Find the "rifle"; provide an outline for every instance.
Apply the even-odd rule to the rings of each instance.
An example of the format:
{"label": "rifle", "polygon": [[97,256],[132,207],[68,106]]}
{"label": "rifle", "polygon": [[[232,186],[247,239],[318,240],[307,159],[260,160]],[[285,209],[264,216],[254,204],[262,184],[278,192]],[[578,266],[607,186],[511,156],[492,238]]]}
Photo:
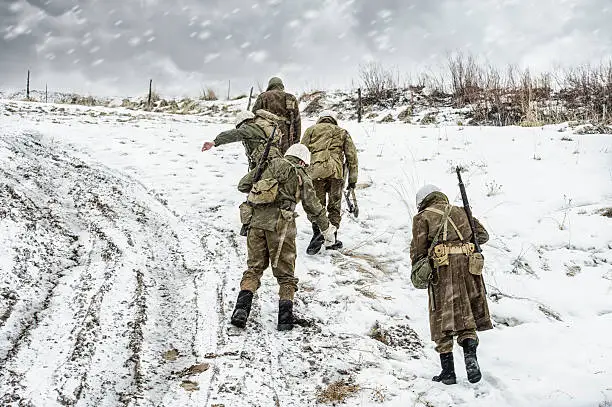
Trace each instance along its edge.
{"label": "rifle", "polygon": [[[277,128],[276,124],[273,128],[272,132],[266,143],[266,146],[260,158],[258,165],[257,165],[255,174],[253,178],[253,184],[260,180],[264,170],[265,170],[266,164],[274,138]],[[248,230],[249,228],[249,224],[243,224],[241,228],[240,235],[243,236],[247,236]]]}
{"label": "rifle", "polygon": [[468,218],[469,223],[472,234],[472,238],[476,253],[481,253],[482,251],[480,246],[476,237],[476,230],[475,223],[469,203],[465,187],[462,180],[461,175],[461,167],[457,166],[456,169],[456,173],[458,177],[459,182],[459,186],[462,198],[464,209]]}
{"label": "rifle", "polygon": [[245,110],[249,111],[250,110],[251,102],[253,91],[253,87],[251,87],[250,90],[250,92],[248,100],[247,109]]}
{"label": "rifle", "polygon": [[260,180],[261,177],[264,170],[274,138],[277,129],[277,125],[274,125],[272,132],[268,140],[267,140],[265,149],[260,158],[255,175],[253,179],[253,184]]}
{"label": "rifle", "polygon": [[[344,196],[347,203],[348,208],[348,212],[353,214],[357,218],[359,214],[359,209],[354,189],[344,190]],[[346,186],[348,174],[348,167],[345,162],[344,169],[344,183]],[[351,200],[352,197],[352,202]]]}
{"label": "rifle", "polygon": [[290,117],[289,133],[288,142],[288,146],[290,146],[298,142],[299,142],[299,140],[295,140],[295,134],[294,119],[294,115],[292,111],[291,110],[289,115]]}
{"label": "rifle", "polygon": [[[346,190],[345,189],[344,194],[348,207],[348,212],[351,213],[357,218],[359,214],[359,209],[356,198],[354,189],[349,189],[351,190]],[[351,201],[352,198],[352,203]]]}

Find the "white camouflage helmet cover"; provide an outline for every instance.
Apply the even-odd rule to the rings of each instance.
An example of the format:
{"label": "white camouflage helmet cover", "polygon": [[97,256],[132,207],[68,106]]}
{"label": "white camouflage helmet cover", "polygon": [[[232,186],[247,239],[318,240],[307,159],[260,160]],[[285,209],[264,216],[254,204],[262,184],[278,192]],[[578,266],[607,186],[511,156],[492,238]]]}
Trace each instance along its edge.
{"label": "white camouflage helmet cover", "polygon": [[305,145],[298,143],[299,144],[294,144],[289,147],[284,156],[292,156],[298,158],[303,161],[306,165],[310,165],[310,157],[311,155],[309,149]]}
{"label": "white camouflage helmet cover", "polygon": [[420,188],[416,194],[416,207],[419,208],[424,199],[430,194],[434,192],[441,192],[440,188],[432,184],[428,184]]}
{"label": "white camouflage helmet cover", "polygon": [[335,112],[331,110],[323,110],[319,115],[319,119],[326,118],[324,117],[329,117],[337,121],[337,117]]}
{"label": "white camouflage helmet cover", "polygon": [[237,128],[242,123],[247,120],[256,118],[255,117],[255,115],[250,111],[241,111],[236,115],[235,122],[235,127]]}

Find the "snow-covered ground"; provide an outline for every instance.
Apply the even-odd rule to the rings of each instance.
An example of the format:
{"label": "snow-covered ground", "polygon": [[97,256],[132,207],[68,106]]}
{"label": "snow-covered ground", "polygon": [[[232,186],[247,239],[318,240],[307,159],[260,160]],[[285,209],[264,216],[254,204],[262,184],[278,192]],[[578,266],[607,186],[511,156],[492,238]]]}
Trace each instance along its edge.
{"label": "snow-covered ground", "polygon": [[[305,255],[311,229],[301,209],[298,221],[298,257],[296,273],[300,280],[295,310],[308,323],[290,332],[276,332],[277,284],[267,271],[246,331],[230,329],[229,319],[246,259],[245,241],[239,234],[238,206],[244,197],[234,188],[247,167],[240,143],[200,153],[200,145],[231,125],[222,117],[164,115],[116,109],[0,101],[0,404],[5,405],[60,406],[306,406],[316,404],[318,392],[339,379],[360,386],[346,406],[606,406],[612,404],[612,204],[612,136],[576,136],[562,125],[543,128],[423,127],[409,125],[344,122],[360,152],[359,219],[345,214],[340,234],[345,250]],[[459,384],[450,387],[430,381],[440,367],[428,333],[426,292],[411,288],[409,250],[415,191],[424,183],[437,183],[457,205],[461,202],[453,169],[457,163],[468,168],[464,176],[474,212],[493,236],[485,247],[485,277],[495,329],[481,334],[479,357],[484,379],[474,386],[466,381],[461,350],[454,350]],[[369,336],[376,325],[386,337],[386,344]]]}

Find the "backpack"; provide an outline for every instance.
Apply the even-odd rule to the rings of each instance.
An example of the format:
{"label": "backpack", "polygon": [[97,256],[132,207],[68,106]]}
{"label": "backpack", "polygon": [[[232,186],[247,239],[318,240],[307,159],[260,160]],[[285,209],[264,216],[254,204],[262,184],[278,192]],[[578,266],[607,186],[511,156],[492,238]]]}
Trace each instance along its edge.
{"label": "backpack", "polygon": [[258,181],[254,184],[247,198],[248,202],[254,205],[269,204],[275,202],[278,195],[278,191],[279,185],[278,180],[271,178],[266,178]]}

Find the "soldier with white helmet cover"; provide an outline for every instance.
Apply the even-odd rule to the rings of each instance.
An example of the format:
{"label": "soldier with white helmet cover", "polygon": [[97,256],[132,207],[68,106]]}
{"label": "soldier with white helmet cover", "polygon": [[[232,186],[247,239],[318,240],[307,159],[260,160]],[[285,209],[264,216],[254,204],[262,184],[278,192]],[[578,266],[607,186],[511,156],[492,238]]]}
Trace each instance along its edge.
{"label": "soldier with white helmet cover", "polygon": [[231,320],[232,324],[239,327],[245,327],[250,312],[253,295],[260,285],[260,280],[265,270],[270,265],[279,285],[279,303],[278,330],[288,330],[293,328],[293,301],[298,281],[294,274],[296,255],[296,205],[301,202],[310,222],[317,224],[328,244],[334,244],[336,228],[330,223],[313,189],[312,181],[305,170],[311,161],[311,154],[304,145],[295,144],[289,147],[284,157],[273,159],[268,165],[258,182],[253,182],[257,170],[253,170],[241,179],[237,189],[249,194],[247,200],[252,208],[248,221],[247,249],[248,253],[247,268],[242,277],[239,294]]}

